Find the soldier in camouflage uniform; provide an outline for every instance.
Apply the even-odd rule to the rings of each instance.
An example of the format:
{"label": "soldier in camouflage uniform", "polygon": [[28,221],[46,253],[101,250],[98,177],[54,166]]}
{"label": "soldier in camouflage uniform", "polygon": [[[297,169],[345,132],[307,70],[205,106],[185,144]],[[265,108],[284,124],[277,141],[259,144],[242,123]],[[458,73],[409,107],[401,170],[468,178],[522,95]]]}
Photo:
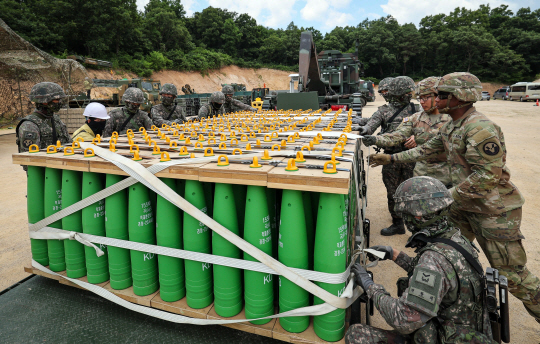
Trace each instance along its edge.
{"label": "soldier in camouflage uniform", "polygon": [[151,115],[153,123],[158,127],[162,127],[163,123],[170,126],[173,122],[180,124],[185,122],[186,118],[184,113],[181,107],[177,106],[174,102],[177,95],[177,89],[174,84],[166,83],[162,87],[159,93],[161,96],[161,104],[152,107],[151,111]]}
{"label": "soldier in camouflage uniform", "polygon": [[103,137],[110,137],[115,130],[120,135],[125,134],[129,128],[136,132],[143,126],[146,130],[150,130],[153,124],[147,113],[139,109],[140,105],[144,102],[144,94],[140,89],[133,87],[129,87],[124,93],[121,100],[125,103],[125,107],[114,109],[109,113],[110,117],[107,121],[107,123],[103,131]]}
{"label": "soldier in camouflage uniform", "polygon": [[224,105],[225,113],[230,113],[240,111],[250,111],[255,112],[258,110],[246,104],[245,104],[238,100],[232,98],[234,94],[234,90],[232,86],[228,85],[222,86],[222,92],[225,97],[225,101]]}
{"label": "soldier in camouflage uniform", "polygon": [[72,141],[68,133],[67,127],[55,113],[59,111],[62,105],[62,101],[66,96],[61,86],[55,83],[49,82],[42,82],[33,86],[29,95],[30,100],[35,103],[35,108],[34,112],[21,120],[17,126],[16,131],[16,142],[19,148],[19,152],[24,152],[28,151],[30,146],[35,144],[41,149],[45,149],[50,145],[56,145],[58,140],[63,144],[71,143]]}
{"label": "soldier in camouflage uniform", "polygon": [[[390,101],[388,105],[382,107],[370,117],[365,126],[359,128],[360,135],[371,135],[380,126],[382,127],[381,132],[388,133],[393,133],[403,121],[403,119],[419,111],[420,107],[410,102],[412,97],[412,92],[415,86],[414,82],[410,77],[403,76],[392,79],[388,87],[388,94],[384,97]],[[381,229],[381,235],[390,236],[397,234],[405,234],[405,230],[403,222],[400,216],[395,213],[393,196],[398,186],[404,181],[412,177],[415,163],[400,165],[392,165],[383,167],[382,172],[382,179],[387,191],[387,196],[388,208],[392,218],[392,223],[389,227]],[[403,145],[391,147],[385,147],[384,151],[387,153],[393,153],[402,151],[406,149]]]}
{"label": "soldier in camouflage uniform", "polygon": [[[435,103],[435,99],[437,92],[434,86],[440,77],[430,77],[419,82],[416,88],[415,92],[418,97],[423,110],[409,117],[405,117],[403,121],[395,131],[376,136],[366,135],[362,141],[365,145],[375,145],[379,147],[392,147],[404,144],[405,148],[413,148],[426,142],[437,134],[442,126],[451,119],[447,114],[440,114]],[[416,163],[413,173],[414,176],[431,176],[443,182],[448,188],[452,186],[452,182],[450,176],[450,168],[447,162],[446,153],[441,153],[435,157],[422,161]]]}
{"label": "soldier in camouflage uniform", "polygon": [[201,119],[207,117],[211,118],[221,114],[225,114],[225,109],[223,105],[225,101],[225,95],[221,92],[218,91],[213,93],[210,97],[209,102],[201,107],[198,114],[198,119]]}
{"label": "soldier in camouflage uniform", "polygon": [[[391,82],[394,78],[390,77],[389,77],[382,79],[379,83],[378,88],[378,92],[388,103],[388,89]],[[358,117],[352,120],[353,124],[358,124],[362,126],[366,125],[370,118],[366,118]],[[386,104],[379,107],[377,111],[385,111],[383,110],[389,106]],[[355,129],[358,130],[358,128]]]}
{"label": "soldier in camouflage uniform", "polygon": [[396,165],[404,162],[420,161],[446,152],[452,170],[451,174],[453,185],[451,192],[455,201],[450,214],[451,221],[460,228],[465,236],[471,241],[476,238],[492,267],[508,278],[510,292],[524,303],[525,309],[540,323],[540,280],[526,268],[527,256],[521,241],[524,237],[520,230],[522,213],[523,197],[517,188],[510,180],[510,172],[506,164],[506,150],[504,137],[501,128],[475,109],[473,103],[480,100],[482,87],[479,78],[469,73],[452,73],[443,77],[438,83],[436,103],[440,111],[449,114],[453,120],[442,127],[439,134],[424,144],[411,150],[391,155],[383,154],[373,155],[369,157],[372,166],[388,164]]}
{"label": "soldier in camouflage uniform", "polygon": [[[409,230],[412,234],[405,247],[417,247],[417,256],[413,258],[388,246],[379,245],[370,248],[384,253],[383,260],[390,259],[407,271],[408,277],[399,280],[406,283],[401,289],[402,294],[397,299],[390,296],[382,285],[374,283],[370,276],[360,264],[355,264],[352,269],[356,283],[360,285],[379,311],[384,319],[395,330],[391,331],[360,324],[351,325],[345,337],[345,342],[349,344],[388,343],[494,343],[487,310],[483,296],[483,272],[476,250],[468,240],[462,236],[459,229],[451,225],[446,214],[453,201],[450,193],[440,181],[431,177],[422,176],[411,178],[400,185],[395,195],[396,203],[396,211],[401,213]],[[470,254],[467,259],[454,245],[460,247]],[[441,239],[451,240],[451,243],[443,243]]]}

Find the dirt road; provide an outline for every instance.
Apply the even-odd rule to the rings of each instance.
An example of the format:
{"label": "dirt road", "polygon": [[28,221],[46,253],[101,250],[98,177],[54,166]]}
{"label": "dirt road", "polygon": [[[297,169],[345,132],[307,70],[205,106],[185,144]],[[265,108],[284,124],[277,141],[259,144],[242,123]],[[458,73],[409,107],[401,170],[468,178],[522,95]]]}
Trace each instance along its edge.
{"label": "dirt road", "polygon": [[[540,252],[538,244],[540,237],[540,216],[537,211],[540,207],[540,157],[537,153],[540,136],[540,109],[531,103],[499,101],[479,102],[476,107],[496,122],[504,130],[508,154],[507,163],[512,172],[512,180],[519,188],[527,201],[524,206],[522,231],[526,238],[524,242],[528,255],[528,268],[536,274],[540,276]],[[16,152],[15,135],[0,136],[0,200],[1,207],[0,220],[2,224],[0,232],[0,291],[28,275],[23,272],[23,266],[29,262],[30,248],[27,232],[26,201],[26,177],[21,167],[11,164],[11,154]],[[369,169],[368,186],[369,205],[367,214],[372,224],[372,244],[386,244],[398,248],[404,246],[408,235],[387,238],[379,236],[379,230],[392,222],[387,211],[385,190],[381,180],[380,168]],[[512,343],[540,343],[540,326],[529,316],[520,302],[512,296],[510,300]],[[406,274],[392,262],[383,262],[373,269],[376,282],[383,284],[392,295],[396,295],[395,281]],[[364,110],[364,116],[370,116],[382,102],[379,98],[376,103],[369,103]],[[373,322],[375,326],[389,328],[377,313]],[[487,261],[482,254],[482,263],[487,267]]]}
{"label": "dirt road", "polygon": [[[534,107],[532,102],[525,103],[511,102],[499,100],[478,102],[476,107],[501,127],[505,136],[507,151],[507,165],[512,173],[511,179],[524,195],[526,201],[523,210],[523,220],[521,230],[526,239],[524,245],[528,255],[528,261],[527,265],[530,271],[540,277],[540,250],[538,244],[540,237],[540,215],[538,211],[540,207],[540,156],[535,153],[539,147],[540,129],[540,107]],[[367,216],[371,222],[371,245],[382,244],[403,249],[409,234],[387,237],[380,236],[380,229],[386,227],[391,224],[391,218],[387,210],[386,193],[381,177],[381,167],[369,169],[368,186],[368,201]],[[520,301],[510,296],[511,322],[511,343],[540,343],[540,325],[530,317]],[[395,283],[398,277],[406,276],[405,272],[392,262],[380,262],[378,266],[371,269],[375,275],[375,282],[383,284],[387,290],[396,298],[397,290]],[[374,103],[369,103],[364,109],[364,116],[368,117],[383,103],[380,98]],[[373,325],[378,327],[391,329],[377,311],[373,320]],[[481,253],[481,262],[484,267],[489,266],[486,257]],[[406,250],[409,255],[414,256],[413,250]]]}

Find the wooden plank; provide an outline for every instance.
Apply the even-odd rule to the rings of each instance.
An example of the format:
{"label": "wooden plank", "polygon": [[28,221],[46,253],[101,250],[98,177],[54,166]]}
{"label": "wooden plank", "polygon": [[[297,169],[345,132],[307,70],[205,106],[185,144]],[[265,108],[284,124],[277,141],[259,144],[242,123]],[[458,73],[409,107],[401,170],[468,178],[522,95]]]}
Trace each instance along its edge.
{"label": "wooden plank", "polygon": [[186,297],[174,302],[169,302],[163,301],[158,292],[152,299],[150,305],[153,308],[159,309],[165,311],[190,317],[195,318],[206,319],[207,315],[211,308],[213,308],[213,304],[201,309],[195,309],[191,308],[187,305],[187,301]]}
{"label": "wooden plank", "polygon": [[46,157],[47,159],[47,152],[41,151],[37,153],[27,153],[29,152],[21,153],[16,153],[12,155],[12,163],[14,164],[45,167],[47,166]]}
{"label": "wooden plank", "polygon": [[[268,172],[268,182],[267,186],[271,188],[323,192],[331,193],[348,194],[350,179],[350,172],[339,171],[335,174],[325,174],[321,169],[313,169],[299,168],[299,171],[291,172],[285,171],[285,167],[277,167]],[[311,159],[306,159],[306,164],[321,165],[325,163],[325,160]],[[336,167],[343,168],[352,169],[352,163],[348,162],[341,162]]]}
{"label": "wooden plank", "polygon": [[[273,338],[273,329],[275,325],[276,319],[271,319],[271,321],[266,324],[262,325],[256,325],[249,322],[245,322],[229,324],[225,324],[221,325],[227,327],[263,336]],[[241,313],[235,316],[226,318],[218,315],[215,311],[214,307],[212,307],[207,316],[207,319],[212,319],[219,320],[224,319],[229,320],[246,319],[245,314],[245,309],[242,309]]]}
{"label": "wooden plank", "polygon": [[132,286],[128,288],[121,290],[116,290],[111,287],[109,282],[103,288],[114,294],[119,297],[129,302],[149,307],[151,306],[151,301],[159,292],[159,290],[151,294],[144,296],[139,296],[134,294]]}
{"label": "wooden plank", "polygon": [[58,169],[72,170],[76,171],[89,172],[89,161],[82,154],[82,149],[75,149],[76,154],[67,156],[65,156],[63,152],[60,152],[52,154],[48,154],[46,159],[47,167]]}
{"label": "wooden plank", "polygon": [[[228,166],[218,166],[217,163],[209,163],[199,169],[199,180],[205,182],[211,182],[231,184],[266,186],[267,184],[267,173],[274,168],[274,166],[268,165],[263,165],[259,168],[252,168],[247,164],[230,163]],[[277,157],[271,161],[283,161],[285,158]],[[260,158],[259,156],[259,162],[263,162]]]}
{"label": "wooden plank", "polygon": [[309,326],[304,332],[298,333],[294,333],[288,332],[282,328],[279,322],[279,318],[276,322],[273,331],[273,338],[279,340],[286,342],[292,343],[305,344],[323,344],[327,343],[342,344],[346,343],[344,338],[336,342],[328,342],[323,340],[317,336],[314,330],[313,323],[313,317],[311,317]]}
{"label": "wooden plank", "polygon": [[[55,280],[59,281],[62,277],[47,273],[35,268],[30,265],[29,266],[25,266],[24,269],[25,272],[34,274],[38,275]],[[65,271],[61,272],[58,272],[58,274],[64,274],[65,276]],[[49,268],[47,265],[46,268]]]}
{"label": "wooden plank", "polygon": [[[59,281],[62,285],[63,284],[81,289],[86,290],[86,289],[66,279],[61,278]],[[89,283],[87,277],[88,276],[84,276],[80,278],[77,278],[77,280],[84,282]],[[109,281],[107,281],[97,284],[93,284],[100,287],[105,287],[105,285],[109,284]]]}

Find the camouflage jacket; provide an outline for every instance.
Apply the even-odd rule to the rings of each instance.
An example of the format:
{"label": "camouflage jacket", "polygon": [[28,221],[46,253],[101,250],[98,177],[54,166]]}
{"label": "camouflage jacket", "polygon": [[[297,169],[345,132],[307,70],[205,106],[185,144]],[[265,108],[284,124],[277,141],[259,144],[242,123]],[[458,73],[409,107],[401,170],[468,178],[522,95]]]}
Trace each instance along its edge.
{"label": "camouflage jacket", "polygon": [[224,106],[221,106],[217,111],[212,108],[211,104],[210,104],[206,104],[202,106],[201,106],[199,110],[198,117],[199,119],[207,117],[211,118],[220,114],[225,114],[225,110]]}
{"label": "camouflage jacket", "polygon": [[[161,128],[162,124],[170,125],[174,122],[180,124],[185,123],[186,119],[184,112],[181,107],[177,105],[173,105],[172,107],[168,108],[161,104],[152,107],[151,112],[152,121],[157,127]],[[171,113],[174,106],[174,111],[171,115]]]}
{"label": "camouflage jacket", "polygon": [[458,121],[449,121],[439,130],[439,134],[424,144],[410,150],[393,155],[396,162],[413,162],[435,157],[441,153],[446,152],[450,168],[456,207],[461,210],[478,213],[489,214],[500,214],[521,207],[524,202],[524,198],[517,188],[510,180],[510,171],[506,166],[506,150],[504,136],[499,126],[472,107]]}
{"label": "camouflage jacket", "polygon": [[[392,298],[382,285],[374,284],[368,289],[367,294],[373,300],[376,307],[388,324],[402,334],[410,334],[415,338],[418,334],[411,334],[418,331],[424,339],[428,339],[423,343],[439,343],[439,336],[446,343],[468,343],[472,338],[477,339],[476,343],[491,343],[492,335],[487,312],[483,304],[483,290],[482,275],[478,274],[461,253],[451,246],[441,243],[429,243],[421,249],[416,257],[412,258],[401,251],[395,262],[408,272],[408,287],[399,299]],[[458,229],[453,229],[438,236],[449,239],[457,243],[472,255],[478,263],[478,254],[470,243],[463,237]],[[441,326],[432,327],[423,325],[436,316]]]}
{"label": "camouflage jacket", "polygon": [[255,112],[258,110],[248,105],[243,103],[240,101],[232,98],[230,102],[225,101],[223,105],[225,112],[226,113],[230,113],[240,111],[251,111]]}
{"label": "camouflage jacket", "polygon": [[352,122],[353,124],[357,124],[361,126],[362,126],[366,125],[370,118],[365,118],[358,116],[354,118],[353,117]]}
{"label": "camouflage jacket", "polygon": [[141,110],[138,111],[126,125],[121,132],[119,130],[122,125],[129,116],[128,112],[123,108],[118,108],[113,110],[109,112],[110,117],[107,121],[106,125],[103,131],[103,137],[110,137],[114,131],[117,131],[119,135],[125,134],[128,129],[132,129],[134,132],[138,131],[140,127],[144,127],[145,129],[150,130],[153,124],[147,113]]}
{"label": "camouflage jacket", "polygon": [[[18,124],[16,132],[17,134],[16,142],[19,148],[19,152],[24,152],[28,151],[31,145],[36,144],[41,149],[45,149],[50,145],[56,145],[56,143],[53,139],[53,130],[51,126],[51,119],[47,118],[38,111],[35,111],[23,119]],[[52,117],[56,131],[57,139],[63,144],[71,143],[72,141],[69,135],[66,125],[63,123],[58,115],[54,114]]]}
{"label": "camouflage jacket", "polygon": [[[419,111],[419,105],[415,105],[411,103],[404,108],[393,120],[391,123],[387,123],[393,116],[395,112],[399,110],[404,105],[397,105],[390,103],[382,106],[372,115],[364,126],[367,130],[367,135],[372,135],[379,126],[386,128],[385,133],[393,132],[402,122],[404,118],[409,116]],[[391,152],[398,152],[405,149],[401,146],[388,148],[384,151]]]}
{"label": "camouflage jacket", "polygon": [[89,127],[87,123],[86,123],[78,129],[73,133],[72,138],[74,140],[79,137],[80,137],[86,142],[91,142],[95,137],[93,130]]}
{"label": "camouflage jacket", "polygon": [[[414,135],[417,146],[420,146],[438,134],[440,128],[452,118],[446,114],[431,115],[422,110],[409,117],[405,117],[402,122],[395,131],[376,136],[376,145],[380,147],[387,147],[398,146],[411,136]],[[441,153],[435,157],[416,163],[414,171],[414,176],[430,176],[439,180],[448,187],[452,185],[450,174],[450,168],[447,161],[446,153]]]}

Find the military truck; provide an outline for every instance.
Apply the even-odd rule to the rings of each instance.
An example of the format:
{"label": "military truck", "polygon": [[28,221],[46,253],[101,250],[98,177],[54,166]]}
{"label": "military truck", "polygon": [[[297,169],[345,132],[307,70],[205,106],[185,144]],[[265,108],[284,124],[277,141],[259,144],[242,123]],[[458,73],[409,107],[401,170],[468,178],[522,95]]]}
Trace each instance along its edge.
{"label": "military truck", "polygon": [[150,111],[151,107],[160,103],[159,96],[159,92],[161,88],[161,83],[159,80],[149,79],[123,79],[119,80],[111,79],[92,79],[95,88],[111,88],[111,96],[106,98],[88,98],[85,91],[77,95],[69,98],[69,107],[85,107],[90,102],[98,102],[103,104],[108,107],[112,107],[123,106],[122,96],[127,88],[134,87],[141,89],[143,91],[145,99],[145,103],[140,105],[141,110],[148,112]]}
{"label": "military truck", "polygon": [[[358,60],[358,41],[355,53],[343,53],[337,50],[325,50],[317,54],[312,32],[306,31],[301,34],[299,57],[299,74],[290,74],[291,80],[291,86],[289,92],[285,91],[270,92],[269,96],[265,97],[264,109],[299,109],[318,108],[327,109],[332,107],[333,109],[342,108],[347,109],[352,108],[360,116],[362,107],[370,100],[369,85],[359,78],[364,74],[363,64]],[[297,83],[295,90],[292,85]]]}

